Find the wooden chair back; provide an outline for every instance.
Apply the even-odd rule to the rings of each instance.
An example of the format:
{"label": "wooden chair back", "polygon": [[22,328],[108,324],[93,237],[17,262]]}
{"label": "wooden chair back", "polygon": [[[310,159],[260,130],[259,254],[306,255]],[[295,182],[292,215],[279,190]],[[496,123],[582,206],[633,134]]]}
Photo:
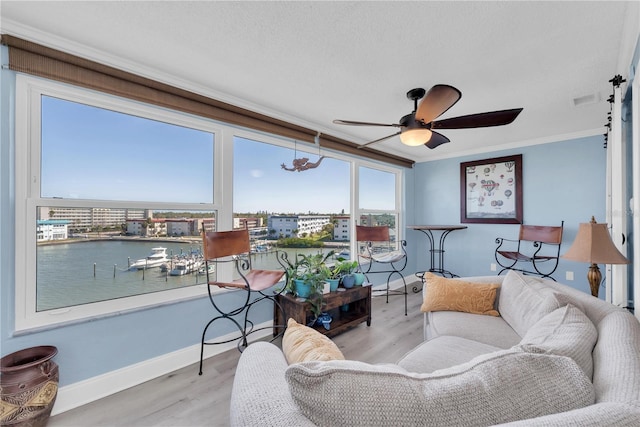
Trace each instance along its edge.
{"label": "wooden chair back", "polygon": [[250,252],[250,244],[249,233],[247,229],[215,232],[203,232],[203,250],[205,259],[210,260],[221,258],[233,255],[237,255]]}
{"label": "wooden chair back", "polygon": [[368,226],[356,225],[356,240],[360,242],[368,241],[371,242],[389,242],[390,238],[388,226]]}

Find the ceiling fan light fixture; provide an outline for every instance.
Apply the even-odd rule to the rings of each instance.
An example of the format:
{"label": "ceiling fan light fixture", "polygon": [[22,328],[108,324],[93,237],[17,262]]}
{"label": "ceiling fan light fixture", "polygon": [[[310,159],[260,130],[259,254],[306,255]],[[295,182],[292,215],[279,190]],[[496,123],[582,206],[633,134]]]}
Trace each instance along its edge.
{"label": "ceiling fan light fixture", "polygon": [[409,129],[401,133],[400,138],[401,142],[405,145],[410,146],[418,146],[422,145],[426,143],[430,140],[432,133],[429,129],[421,128],[417,128],[413,129]]}

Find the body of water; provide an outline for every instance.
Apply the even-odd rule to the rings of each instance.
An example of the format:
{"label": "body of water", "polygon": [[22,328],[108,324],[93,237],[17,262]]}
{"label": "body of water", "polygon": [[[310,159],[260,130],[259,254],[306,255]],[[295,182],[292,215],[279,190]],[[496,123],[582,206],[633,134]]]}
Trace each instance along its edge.
{"label": "body of water", "polygon": [[[183,242],[160,242],[105,240],[49,245],[42,245],[37,247],[37,312],[83,304],[201,284],[206,282],[206,274],[193,273],[180,276],[172,276],[157,267],[144,270],[129,270],[128,265],[149,255],[153,247],[167,247],[167,254],[171,256],[201,252],[201,245]],[[279,266],[273,252],[260,252],[252,255],[253,268],[275,268]],[[321,251],[327,252],[331,249],[311,248],[313,249],[286,249],[289,259],[294,261],[297,254],[317,253]]]}

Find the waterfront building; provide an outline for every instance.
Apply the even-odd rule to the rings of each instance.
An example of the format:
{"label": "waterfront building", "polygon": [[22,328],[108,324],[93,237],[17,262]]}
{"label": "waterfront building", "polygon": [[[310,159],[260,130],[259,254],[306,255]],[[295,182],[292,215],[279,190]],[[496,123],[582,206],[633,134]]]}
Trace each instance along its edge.
{"label": "waterfront building", "polygon": [[334,240],[339,241],[350,241],[350,223],[351,217],[347,215],[337,215],[333,217],[334,228],[333,235]]}
{"label": "waterfront building", "polygon": [[156,219],[148,218],[146,219],[131,219],[126,221],[126,231],[127,235],[135,235],[145,237],[152,237],[167,236],[167,225],[165,219]]}
{"label": "waterfront building", "polygon": [[65,207],[55,206],[57,207],[39,207],[37,213],[37,220],[48,220],[52,219],[69,221],[68,228],[75,231],[88,231],[95,227],[114,228],[126,223],[127,220],[136,219],[144,219],[150,216],[150,211],[141,209],[105,208],[87,208]]}
{"label": "waterfront building", "polygon": [[166,236],[194,236],[200,234],[200,228],[198,219],[194,218],[180,218],[178,219],[170,218],[165,219],[166,227]]}
{"label": "waterfront building", "polygon": [[37,242],[46,241],[63,240],[68,238],[68,226],[71,222],[67,220],[38,220],[36,230]]}
{"label": "waterfront building", "polygon": [[269,230],[275,230],[275,237],[281,238],[294,237],[298,237],[321,231],[325,225],[330,223],[330,215],[270,215],[268,219]]}
{"label": "waterfront building", "polygon": [[263,218],[259,217],[233,217],[233,229],[246,228],[251,229],[255,228],[264,227]]}
{"label": "waterfront building", "polygon": [[198,219],[198,230],[202,231],[204,227],[205,232],[206,231],[216,231],[216,219],[214,218],[206,218],[202,219]]}

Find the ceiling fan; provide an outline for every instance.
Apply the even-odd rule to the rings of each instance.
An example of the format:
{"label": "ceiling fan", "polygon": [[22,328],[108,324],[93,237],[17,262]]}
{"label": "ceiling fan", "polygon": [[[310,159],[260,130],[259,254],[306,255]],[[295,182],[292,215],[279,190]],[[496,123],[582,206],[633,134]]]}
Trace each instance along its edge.
{"label": "ceiling fan", "polygon": [[[461,92],[452,86],[439,84],[432,87],[428,92],[421,88],[412,89],[407,94],[407,98],[414,101],[414,111],[402,117],[398,124],[388,124],[343,120],[332,120],[336,124],[362,126],[380,126],[401,128],[399,132],[384,137],[358,146],[361,148],[390,138],[400,134],[401,143],[412,146],[426,145],[430,150],[450,141],[447,137],[433,130],[436,129],[458,129],[488,127],[505,125],[513,122],[523,109],[519,108],[474,114],[439,120],[435,120],[461,99]],[[423,100],[418,104],[419,99]]]}

